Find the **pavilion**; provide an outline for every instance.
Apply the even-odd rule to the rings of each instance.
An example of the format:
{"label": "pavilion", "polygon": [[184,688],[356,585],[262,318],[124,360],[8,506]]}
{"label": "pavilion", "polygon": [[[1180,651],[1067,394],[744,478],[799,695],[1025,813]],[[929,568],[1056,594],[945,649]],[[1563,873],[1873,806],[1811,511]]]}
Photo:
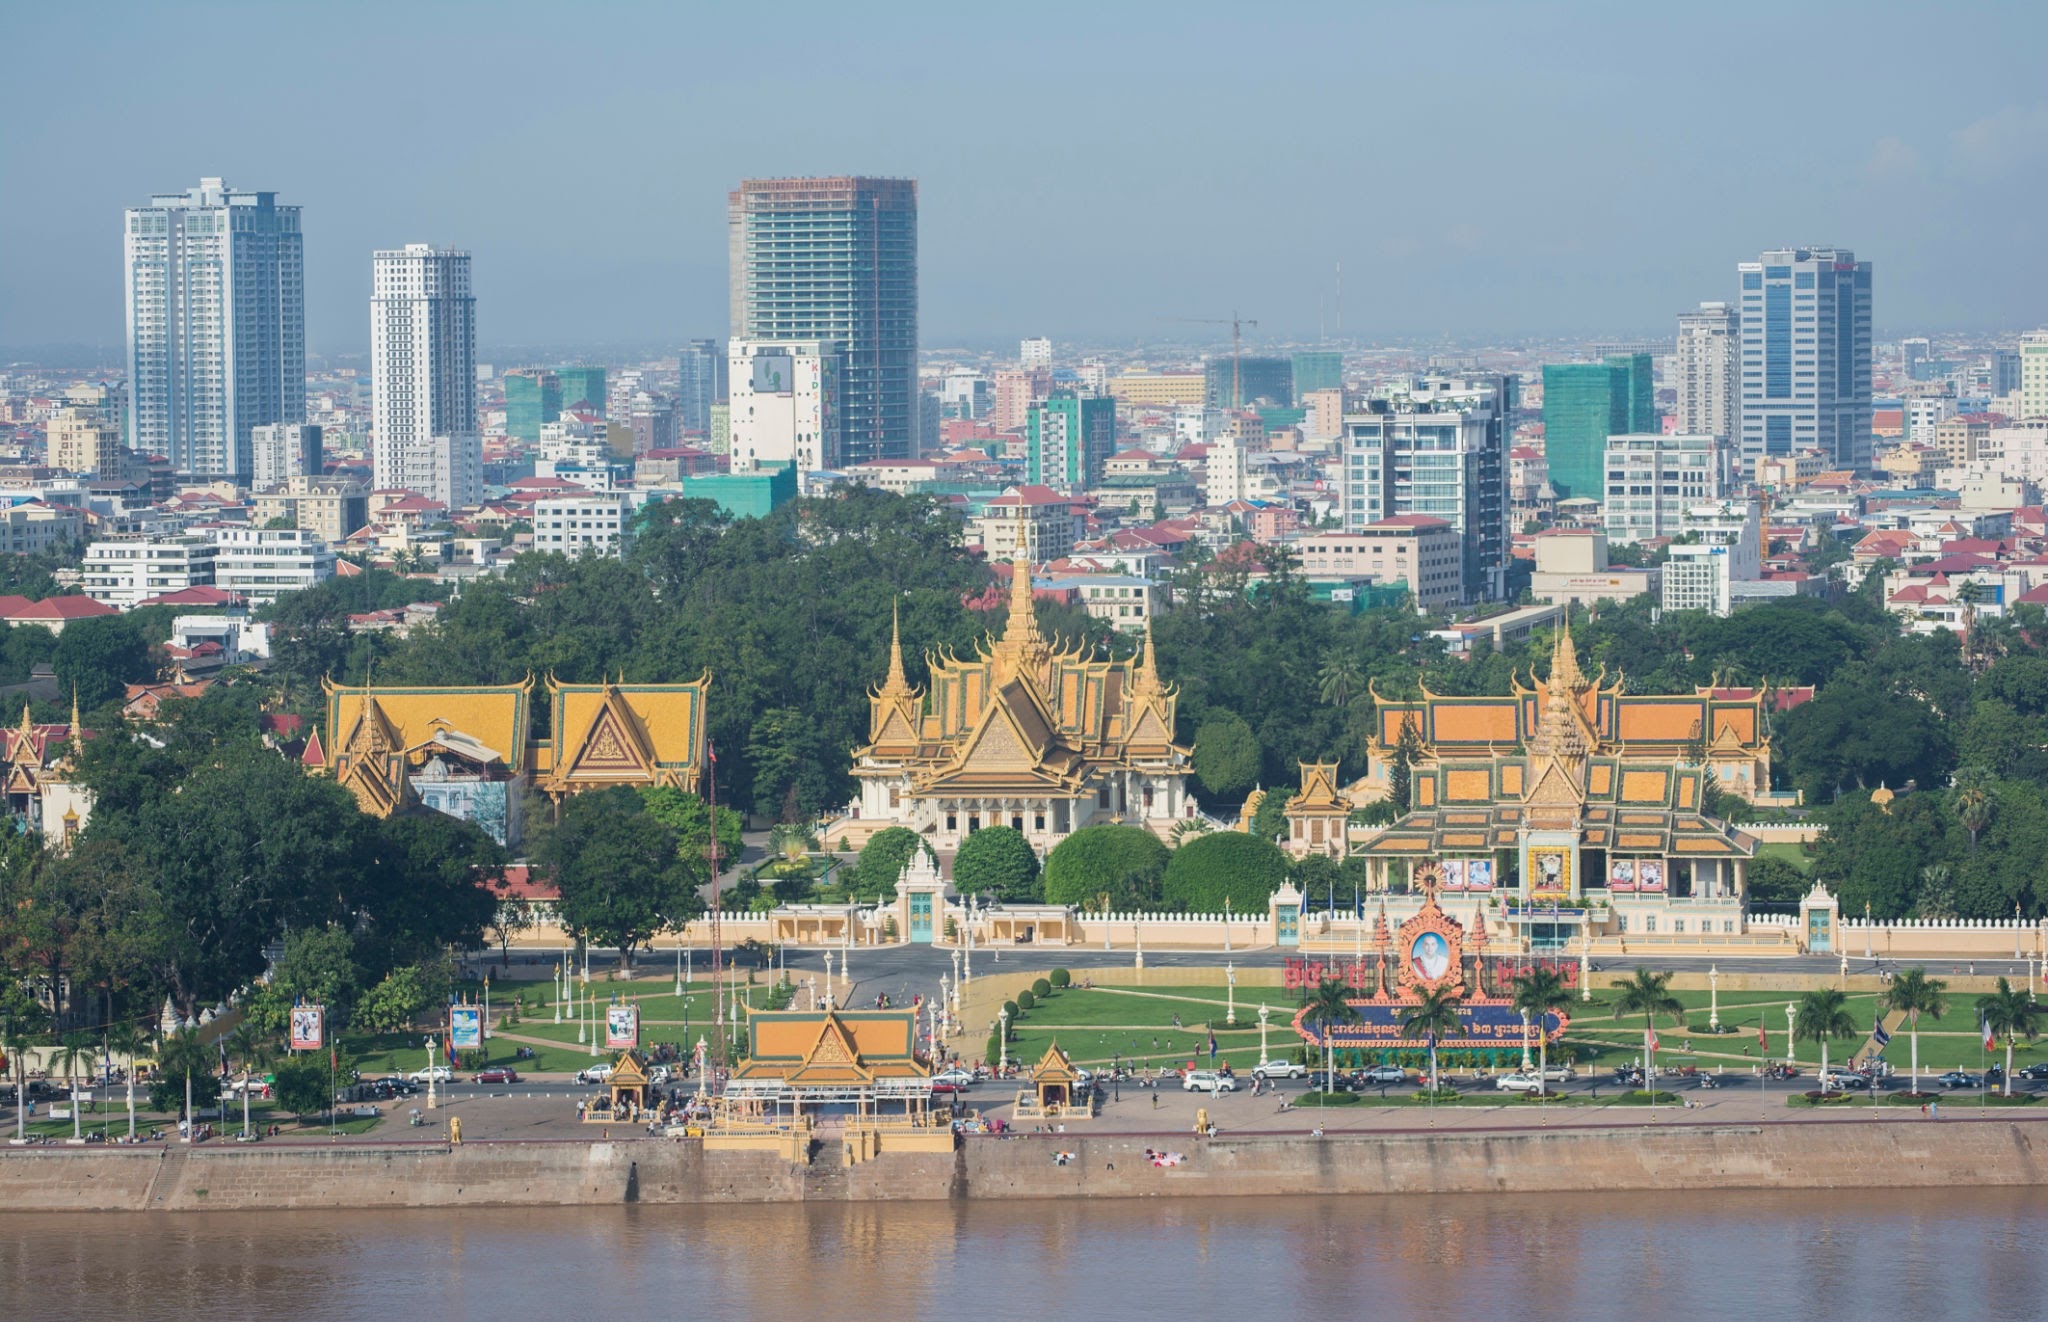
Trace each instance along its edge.
{"label": "pavilion", "polygon": [[915,1010],[827,1010],[751,1011],[748,1020],[748,1047],[743,1061],[734,1071],[722,1094],[727,1103],[779,1114],[786,1108],[793,1120],[828,1106],[852,1105],[860,1119],[878,1114],[882,1104],[902,1102],[905,1117],[916,1117],[930,1108],[931,1068],[916,1055],[919,1019]]}

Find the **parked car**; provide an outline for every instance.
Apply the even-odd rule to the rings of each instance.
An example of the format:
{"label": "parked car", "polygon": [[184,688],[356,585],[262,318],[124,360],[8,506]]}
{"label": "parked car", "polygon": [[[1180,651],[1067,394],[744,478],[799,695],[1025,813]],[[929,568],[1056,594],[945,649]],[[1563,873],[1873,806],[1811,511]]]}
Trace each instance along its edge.
{"label": "parked car", "polygon": [[1279,1078],[1296,1079],[1305,1077],[1308,1072],[1305,1066],[1285,1059],[1272,1059],[1255,1066],[1251,1072],[1254,1077],[1267,1080]]}
{"label": "parked car", "polygon": [[453,1069],[444,1063],[415,1071],[407,1077],[415,1083],[433,1082],[442,1083],[453,1082]]}
{"label": "parked car", "polygon": [[1984,1079],[1980,1075],[1958,1070],[1939,1075],[1937,1082],[1942,1088],[1952,1090],[1980,1088],[1984,1086]]}
{"label": "parked car", "polygon": [[401,1096],[412,1096],[417,1095],[419,1088],[417,1083],[406,1077],[394,1074],[390,1075],[379,1081],[380,1084],[389,1086],[395,1093]]}
{"label": "parked car", "polygon": [[1396,1065],[1381,1063],[1358,1071],[1356,1078],[1362,1085],[1379,1086],[1405,1083],[1409,1076],[1407,1070]]}
{"label": "parked car", "polygon": [[1496,1080],[1496,1088],[1502,1091],[1518,1093],[1536,1093],[1545,1091],[1545,1081],[1533,1070],[1527,1073],[1512,1073],[1500,1076]]}
{"label": "parked car", "polygon": [[575,1079],[576,1084],[602,1084],[608,1082],[614,1071],[614,1067],[610,1062],[587,1067],[576,1074]]}
{"label": "parked car", "polygon": [[2028,1080],[2041,1080],[2048,1079],[2048,1062],[2038,1062],[2021,1068],[2016,1071],[2017,1078]]}
{"label": "parked car", "polygon": [[1548,1082],[1562,1082],[1571,1080],[1576,1077],[1575,1071],[1569,1063],[1552,1063],[1540,1070],[1523,1071],[1527,1073],[1539,1073]]}
{"label": "parked car", "polygon": [[505,1066],[487,1068],[478,1072],[474,1081],[479,1084],[512,1084],[520,1081],[516,1070]]}
{"label": "parked car", "polygon": [[1185,1073],[1182,1083],[1183,1091],[1206,1091],[1214,1094],[1226,1091],[1236,1091],[1236,1081],[1229,1076],[1210,1070],[1196,1070]]}
{"label": "parked car", "polygon": [[973,1085],[977,1080],[971,1071],[955,1067],[941,1071],[933,1077],[934,1086],[943,1083],[965,1088]]}

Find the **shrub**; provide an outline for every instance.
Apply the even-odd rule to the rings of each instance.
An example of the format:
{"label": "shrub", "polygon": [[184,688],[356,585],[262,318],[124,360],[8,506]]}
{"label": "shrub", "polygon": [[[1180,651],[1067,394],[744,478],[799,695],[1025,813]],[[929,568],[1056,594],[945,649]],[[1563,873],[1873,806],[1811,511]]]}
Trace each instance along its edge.
{"label": "shrub", "polygon": [[1333,1092],[1311,1091],[1303,1094],[1296,1104],[1296,1108],[1331,1106],[1353,1106],[1361,1104],[1362,1100],[1358,1095],[1347,1092]]}
{"label": "shrub", "polygon": [[1215,831],[1197,837],[1174,852],[1166,870],[1163,892],[1166,903],[1176,909],[1198,913],[1222,913],[1226,897],[1235,913],[1256,915],[1264,912],[1271,897],[1286,878],[1287,856],[1271,842],[1233,831]]}
{"label": "shrub", "polygon": [[1160,883],[1170,858],[1166,846],[1151,832],[1135,825],[1107,824],[1084,827],[1062,840],[1047,856],[1044,872],[1045,902],[1096,908],[1099,897],[1106,895],[1114,910],[1148,906],[1158,901]]}
{"label": "shrub", "polygon": [[985,1044],[984,1059],[992,1065],[999,1063],[1001,1056],[1001,1038],[998,1034],[989,1036]]}
{"label": "shrub", "polygon": [[1615,1099],[1617,1104],[1630,1105],[1677,1105],[1681,1100],[1677,1093],[1661,1090],[1654,1093],[1644,1090],[1632,1090],[1621,1095]]}
{"label": "shrub", "polygon": [[1051,985],[1057,989],[1067,989],[1071,984],[1072,980],[1070,972],[1064,968],[1058,968],[1053,970],[1050,976]]}
{"label": "shrub", "polygon": [[1053,985],[1047,978],[1040,977],[1031,984],[1030,990],[1034,997],[1042,1000],[1052,993]]}
{"label": "shrub", "polygon": [[1018,992],[1014,1004],[1022,1011],[1028,1011],[1036,1005],[1036,998],[1031,990],[1027,989]]}
{"label": "shrub", "polygon": [[1020,1004],[1014,1000],[1009,1000],[1004,1002],[1001,1008],[1001,1012],[1006,1015],[1011,1022],[1016,1022],[1020,1017]]}
{"label": "shrub", "polygon": [[1451,1102],[1458,1099],[1459,1093],[1452,1087],[1445,1086],[1437,1088],[1433,1093],[1427,1088],[1418,1089],[1413,1095],[1412,1100],[1422,1104]]}

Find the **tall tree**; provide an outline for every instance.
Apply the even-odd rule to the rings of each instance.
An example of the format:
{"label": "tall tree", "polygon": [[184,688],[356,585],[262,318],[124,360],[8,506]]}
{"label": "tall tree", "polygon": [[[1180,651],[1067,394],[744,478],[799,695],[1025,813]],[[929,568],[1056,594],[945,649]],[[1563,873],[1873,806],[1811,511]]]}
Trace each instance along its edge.
{"label": "tall tree", "polygon": [[1672,973],[1656,973],[1638,966],[1629,979],[1615,980],[1610,984],[1617,995],[1612,1003],[1613,1015],[1616,1019],[1639,1014],[1644,1018],[1644,1062],[1645,1086],[1655,1094],[1654,1034],[1655,1019],[1660,1016],[1670,1017],[1681,1028],[1684,1024],[1685,1006],[1669,989]]}
{"label": "tall tree", "polygon": [[1856,1024],[1846,1009],[1846,995],[1838,989],[1824,988],[1804,993],[1798,1001],[1793,1030],[1795,1039],[1817,1043],[1820,1049],[1820,1074],[1822,1091],[1826,1090],[1829,1067],[1828,1044],[1833,1040],[1854,1038],[1858,1032]]}
{"label": "tall tree", "polygon": [[1460,1011],[1463,1001],[1460,995],[1445,988],[1424,990],[1415,1004],[1402,1012],[1401,1030],[1404,1037],[1429,1041],[1430,1090],[1433,1094],[1441,1088],[1436,1043],[1444,1037],[1458,1032],[1463,1023]]}
{"label": "tall tree", "polygon": [[1885,989],[1883,1002],[1886,1009],[1903,1013],[1906,1017],[1911,1039],[1911,1075],[1915,1092],[1920,1091],[1920,1074],[1918,1062],[1918,1025],[1922,1016],[1938,1021],[1947,1009],[1946,980],[1928,978],[1924,967],[1916,966],[1897,973]]}
{"label": "tall tree", "polygon": [[1332,1027],[1359,1022],[1360,1013],[1349,1001],[1355,991],[1338,978],[1323,977],[1310,995],[1305,1022],[1316,1025],[1321,1033],[1326,1092],[1334,1090],[1335,1047]]}
{"label": "tall tree", "polygon": [[1005,902],[1034,902],[1042,897],[1039,879],[1039,861],[1022,833],[1009,826],[985,826],[962,841],[953,861],[953,879],[961,894],[992,894]]}
{"label": "tall tree", "polygon": [[564,807],[560,823],[547,839],[545,856],[537,860],[561,892],[557,908],[565,927],[580,939],[620,951],[622,964],[630,970],[634,948],[654,935],[680,926],[704,910],[695,887],[708,878],[704,869],[679,855],[675,834],[646,811],[635,791],[621,787],[573,796]]}
{"label": "tall tree", "polygon": [[1570,1003],[1571,994],[1564,984],[1562,976],[1553,969],[1538,967],[1513,980],[1511,994],[1513,1007],[1537,1027],[1539,1058],[1538,1074],[1540,1091],[1547,1091],[1547,1050],[1549,1034],[1543,1023],[1549,1015],[1562,1009]]}
{"label": "tall tree", "polygon": [[1980,996],[1975,1004],[1986,1030],[1993,1036],[2004,1040],[2003,1096],[2011,1097],[2014,1046],[2021,1037],[2031,1043],[2040,1037],[2043,1009],[2030,992],[2014,989],[2005,977],[1999,977],[1994,991]]}

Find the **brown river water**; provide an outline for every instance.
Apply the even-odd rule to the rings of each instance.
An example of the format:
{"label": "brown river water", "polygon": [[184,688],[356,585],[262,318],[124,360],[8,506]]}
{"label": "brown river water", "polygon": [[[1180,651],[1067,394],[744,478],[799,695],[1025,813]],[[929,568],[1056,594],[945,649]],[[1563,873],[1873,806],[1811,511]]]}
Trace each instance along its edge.
{"label": "brown river water", "polygon": [[645,1207],[410,1212],[0,1215],[0,1319],[191,1318],[254,1320],[721,1318],[740,1319],[1075,1319],[1103,1314],[1184,1319],[1239,1315],[1296,1322],[1362,1318],[1789,1319],[2048,1318],[2048,1190],[1995,1191],[1462,1196],[1146,1201]]}

